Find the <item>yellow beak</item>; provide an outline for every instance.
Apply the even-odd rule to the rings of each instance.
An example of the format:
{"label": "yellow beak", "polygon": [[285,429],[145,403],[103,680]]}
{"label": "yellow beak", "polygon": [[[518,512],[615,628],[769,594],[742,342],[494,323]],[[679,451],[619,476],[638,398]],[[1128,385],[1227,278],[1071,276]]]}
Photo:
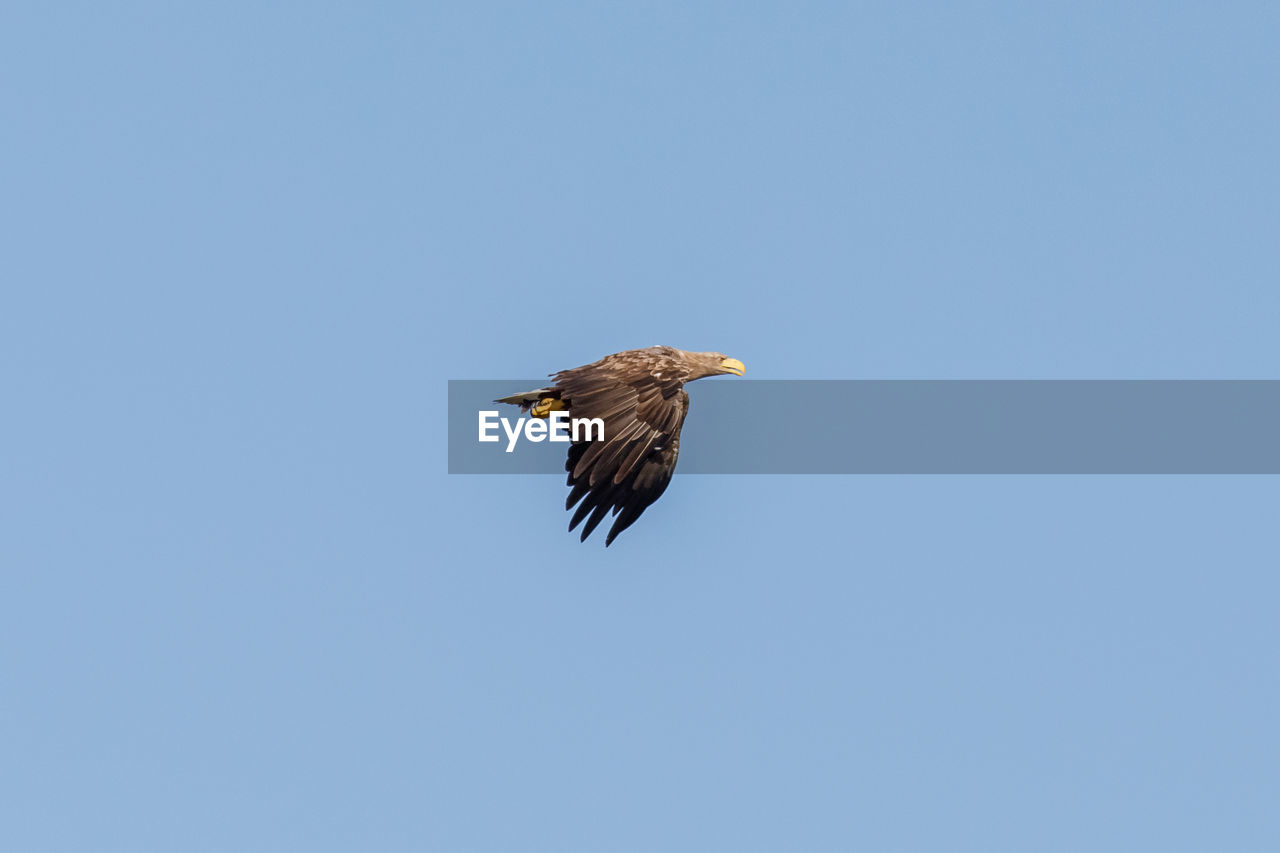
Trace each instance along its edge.
{"label": "yellow beak", "polygon": [[745,365],[739,360],[732,358],[724,358],[720,364],[720,370],[740,376],[745,376]]}

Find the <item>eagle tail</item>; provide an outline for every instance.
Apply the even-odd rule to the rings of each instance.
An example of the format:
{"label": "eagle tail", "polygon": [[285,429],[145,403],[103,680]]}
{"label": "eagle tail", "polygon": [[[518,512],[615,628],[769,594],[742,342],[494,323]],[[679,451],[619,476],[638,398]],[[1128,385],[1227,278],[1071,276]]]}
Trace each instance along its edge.
{"label": "eagle tail", "polygon": [[497,399],[493,402],[516,405],[520,406],[522,412],[527,412],[529,408],[547,397],[559,397],[560,391],[555,388],[542,388]]}

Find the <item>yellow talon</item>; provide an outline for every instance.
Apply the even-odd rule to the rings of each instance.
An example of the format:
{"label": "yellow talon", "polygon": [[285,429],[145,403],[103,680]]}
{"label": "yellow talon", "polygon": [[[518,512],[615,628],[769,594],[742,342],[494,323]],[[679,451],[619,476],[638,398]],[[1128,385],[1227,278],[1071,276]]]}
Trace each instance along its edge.
{"label": "yellow talon", "polygon": [[540,400],[530,411],[531,416],[535,418],[546,418],[551,411],[564,410],[568,408],[563,401],[557,398],[547,397]]}

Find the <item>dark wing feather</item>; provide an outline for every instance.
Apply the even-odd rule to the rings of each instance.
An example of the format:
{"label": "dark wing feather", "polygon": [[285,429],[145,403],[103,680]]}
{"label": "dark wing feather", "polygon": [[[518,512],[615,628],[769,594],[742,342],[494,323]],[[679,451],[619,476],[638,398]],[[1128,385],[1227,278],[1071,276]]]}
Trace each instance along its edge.
{"label": "dark wing feather", "polygon": [[605,540],[607,546],[665,492],[677,462],[680,430],[688,409],[688,396],[677,379],[663,381],[650,374],[648,363],[619,360],[557,373],[557,387],[569,404],[572,418],[600,418],[604,423],[604,441],[574,442],[569,451],[566,466],[570,490],[565,509],[577,506],[568,529],[573,530],[586,518],[581,537],[584,541],[611,510],[616,517]]}
{"label": "dark wing feather", "polygon": [[621,500],[615,495],[614,503],[615,519],[606,538],[606,547],[623,531],[633,524],[646,509],[661,496],[667,487],[674,471],[678,454],[678,437],[674,437],[670,444],[643,463],[631,479],[630,490]]}

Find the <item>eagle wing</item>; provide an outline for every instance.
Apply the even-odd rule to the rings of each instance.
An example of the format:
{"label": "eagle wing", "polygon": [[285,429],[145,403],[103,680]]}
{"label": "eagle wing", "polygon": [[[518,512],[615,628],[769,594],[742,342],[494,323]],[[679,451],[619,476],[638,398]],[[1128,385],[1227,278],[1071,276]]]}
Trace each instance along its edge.
{"label": "eagle wing", "polygon": [[573,418],[600,418],[604,425],[604,440],[574,442],[567,455],[567,484],[571,489],[566,502],[566,510],[577,505],[568,530],[572,530],[586,518],[580,538],[583,542],[611,510],[615,517],[605,541],[606,546],[638,519],[645,509],[660,497],[669,483],[678,458],[680,432],[690,401],[680,381],[612,365],[597,365],[556,373],[556,385]]}

